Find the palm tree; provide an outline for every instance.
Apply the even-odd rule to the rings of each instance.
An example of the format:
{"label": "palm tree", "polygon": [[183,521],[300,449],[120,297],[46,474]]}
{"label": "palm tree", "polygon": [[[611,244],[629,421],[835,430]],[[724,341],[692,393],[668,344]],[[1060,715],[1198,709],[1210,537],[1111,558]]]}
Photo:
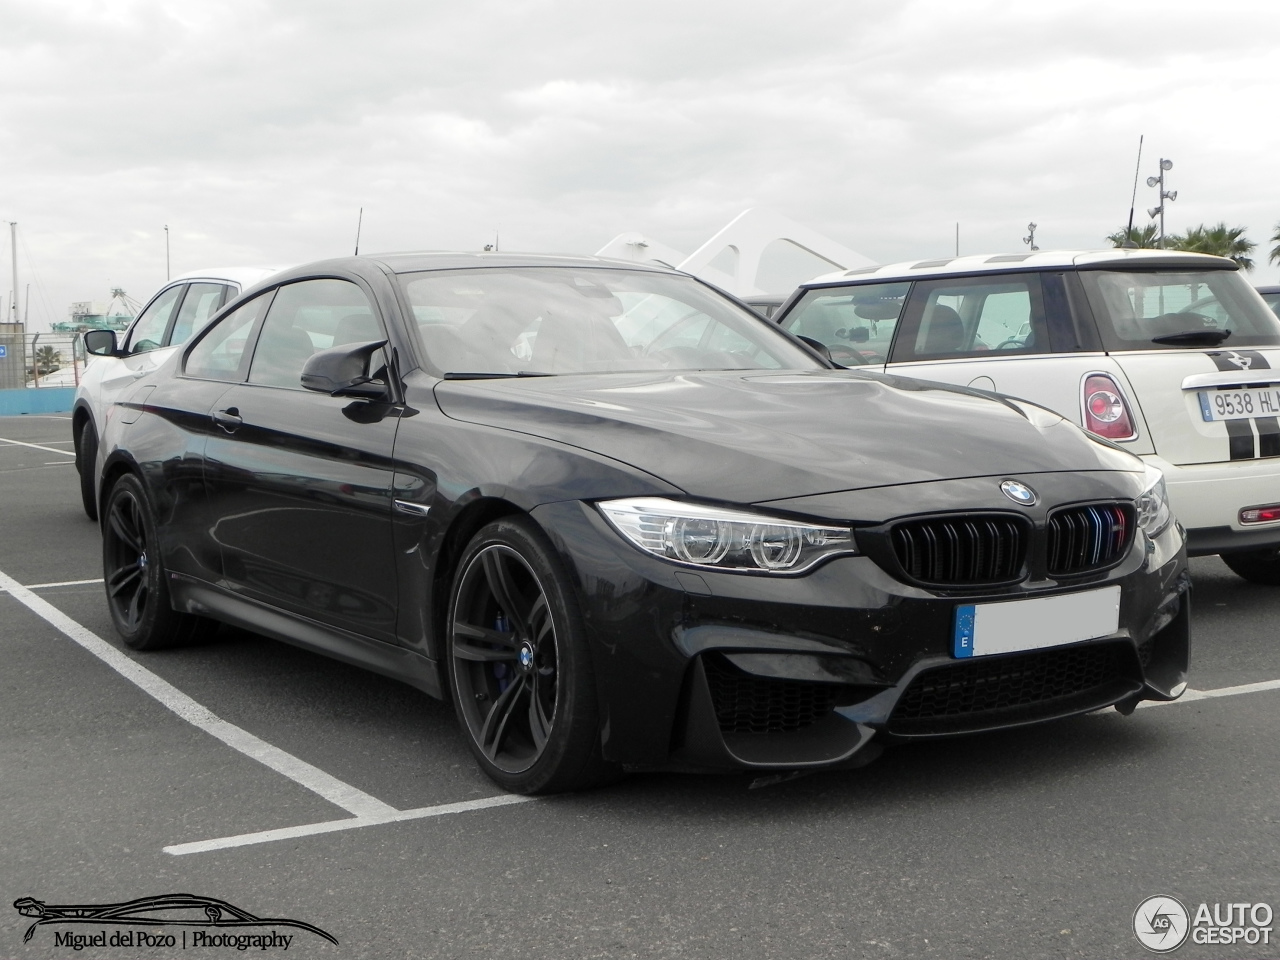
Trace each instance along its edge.
{"label": "palm tree", "polygon": [[39,347],[35,352],[34,359],[41,376],[60,370],[61,360],[60,352],[52,346]]}
{"label": "palm tree", "polygon": [[1280,263],[1280,222],[1277,222],[1274,233],[1270,239],[1275,245],[1271,250],[1269,256],[1269,262],[1276,263]]}
{"label": "palm tree", "polygon": [[1125,246],[1126,242],[1131,242],[1141,248],[1154,248],[1157,231],[1157,225],[1153,223],[1140,227],[1131,227],[1123,230],[1119,230],[1107,236],[1106,240],[1117,248]]}
{"label": "palm tree", "polygon": [[1254,260],[1248,256],[1258,245],[1244,237],[1245,227],[1228,228],[1224,221],[1212,226],[1201,225],[1191,228],[1184,234],[1169,237],[1166,246],[1173,249],[1210,254],[1232,259],[1247,271],[1254,267]]}

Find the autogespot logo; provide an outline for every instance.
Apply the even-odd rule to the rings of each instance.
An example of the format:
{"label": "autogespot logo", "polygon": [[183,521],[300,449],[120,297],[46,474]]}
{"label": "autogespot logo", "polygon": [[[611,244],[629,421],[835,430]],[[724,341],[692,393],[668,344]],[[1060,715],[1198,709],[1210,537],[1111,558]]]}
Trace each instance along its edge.
{"label": "autogespot logo", "polygon": [[1000,491],[1012,501],[1024,506],[1034,505],[1038,499],[1037,494],[1028,486],[1016,480],[1006,479],[1000,483]]}
{"label": "autogespot logo", "polygon": [[1158,953],[1166,953],[1177,949],[1186,941],[1190,924],[1189,914],[1183,904],[1175,898],[1161,895],[1147,898],[1138,906],[1133,918],[1133,930],[1140,943],[1149,950]]}

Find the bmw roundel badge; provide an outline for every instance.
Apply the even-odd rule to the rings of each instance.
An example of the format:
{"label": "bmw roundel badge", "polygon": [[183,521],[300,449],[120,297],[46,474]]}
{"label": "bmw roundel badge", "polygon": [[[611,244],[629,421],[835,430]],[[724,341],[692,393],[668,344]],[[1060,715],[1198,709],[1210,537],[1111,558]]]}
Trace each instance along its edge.
{"label": "bmw roundel badge", "polygon": [[1024,506],[1034,505],[1038,500],[1038,496],[1030,487],[1016,480],[1006,479],[1000,483],[1000,491],[1012,501]]}

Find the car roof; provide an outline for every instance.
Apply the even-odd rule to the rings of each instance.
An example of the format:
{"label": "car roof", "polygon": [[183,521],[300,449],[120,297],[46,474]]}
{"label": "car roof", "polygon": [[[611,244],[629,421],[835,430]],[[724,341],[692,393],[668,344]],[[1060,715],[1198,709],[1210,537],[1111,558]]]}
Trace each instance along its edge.
{"label": "car roof", "polygon": [[181,282],[204,280],[223,282],[231,282],[239,285],[242,289],[246,289],[272,274],[280,272],[285,267],[275,266],[237,266],[233,267],[205,268],[181,274],[166,283],[165,287]]}
{"label": "car roof", "polygon": [[990,254],[911,261],[859,268],[822,275],[804,283],[802,287],[820,286],[843,282],[892,279],[905,280],[934,276],[976,275],[1019,270],[1065,268],[1094,269],[1130,266],[1147,268],[1165,266],[1194,267],[1202,269],[1238,269],[1238,265],[1230,259],[1208,255],[1166,250],[1113,248],[1101,250],[1078,250],[1044,251],[1008,254]]}
{"label": "car roof", "polygon": [[1280,285],[1262,285],[1255,288],[1258,292],[1267,294],[1280,293]]}
{"label": "car roof", "polygon": [[581,255],[524,253],[423,251],[368,254],[346,259],[376,260],[395,273],[407,273],[431,270],[524,266],[603,267],[666,273],[678,273],[669,268],[656,264]]}

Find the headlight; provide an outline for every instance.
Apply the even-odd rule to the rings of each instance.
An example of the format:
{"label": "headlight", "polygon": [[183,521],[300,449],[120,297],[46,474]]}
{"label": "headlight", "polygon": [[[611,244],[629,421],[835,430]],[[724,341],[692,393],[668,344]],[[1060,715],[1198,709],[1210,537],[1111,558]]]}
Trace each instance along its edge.
{"label": "headlight", "polygon": [[851,529],[802,523],[749,512],[658,498],[637,498],[599,502],[597,506],[613,527],[635,546],[658,558],[706,569],[794,574],[807,570],[828,557],[857,553]]}
{"label": "headlight", "polygon": [[1145,490],[1135,500],[1138,524],[1148,538],[1154,538],[1167,529],[1173,519],[1163,474],[1157,469],[1147,464],[1144,480]]}

